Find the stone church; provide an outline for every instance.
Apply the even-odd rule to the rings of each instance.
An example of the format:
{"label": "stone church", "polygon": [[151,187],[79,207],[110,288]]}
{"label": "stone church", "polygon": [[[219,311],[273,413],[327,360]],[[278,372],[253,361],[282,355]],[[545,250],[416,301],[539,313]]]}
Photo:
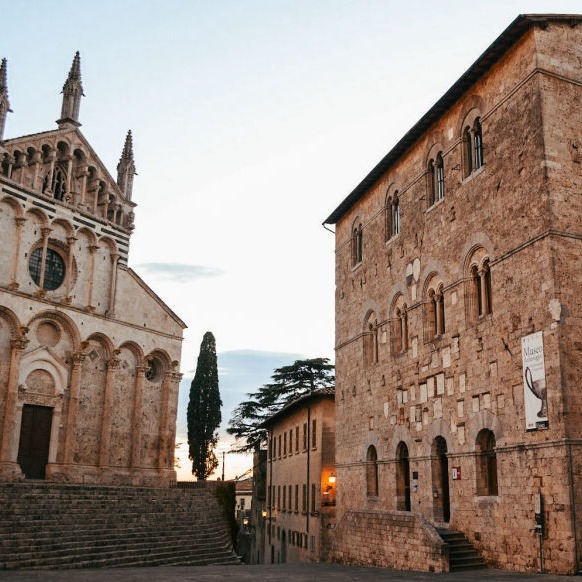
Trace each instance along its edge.
{"label": "stone church", "polygon": [[463,536],[490,565],[515,570],[573,574],[582,568],[582,178],[582,15],[523,15],[518,17],[370,172],[324,222],[336,227],[336,422],[337,521],[334,546],[335,560],[361,564],[442,571],[452,568],[452,546],[443,543],[454,531]]}
{"label": "stone church", "polygon": [[79,129],[79,110],[83,91],[79,56],[77,52],[63,88],[62,108],[56,129],[5,140],[4,133],[9,106],[6,59],[0,66],[0,355],[0,480],[42,479],[65,482],[165,486],[175,481],[173,459],[181,345],[184,324],[127,264],[135,205],[131,196],[135,171],[131,132],[128,132],[114,180]]}

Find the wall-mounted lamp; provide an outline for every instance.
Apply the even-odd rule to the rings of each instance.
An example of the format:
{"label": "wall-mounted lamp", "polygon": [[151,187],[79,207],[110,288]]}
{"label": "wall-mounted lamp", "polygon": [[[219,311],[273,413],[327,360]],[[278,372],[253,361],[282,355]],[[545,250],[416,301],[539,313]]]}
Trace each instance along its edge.
{"label": "wall-mounted lamp", "polygon": [[267,517],[268,513],[266,512],[268,511],[263,509],[261,513],[261,514],[263,518]]}
{"label": "wall-mounted lamp", "polygon": [[332,484],[336,482],[336,478],[334,473],[332,472],[329,477],[328,480],[328,482]]}

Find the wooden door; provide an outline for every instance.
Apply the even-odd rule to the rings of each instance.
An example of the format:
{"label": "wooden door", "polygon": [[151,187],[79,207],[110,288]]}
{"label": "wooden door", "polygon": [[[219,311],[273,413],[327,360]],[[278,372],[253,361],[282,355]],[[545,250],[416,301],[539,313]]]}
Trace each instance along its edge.
{"label": "wooden door", "polygon": [[29,405],[23,405],[18,458],[18,462],[26,478],[33,479],[44,479],[46,466],[48,461],[53,409],[48,407]]}

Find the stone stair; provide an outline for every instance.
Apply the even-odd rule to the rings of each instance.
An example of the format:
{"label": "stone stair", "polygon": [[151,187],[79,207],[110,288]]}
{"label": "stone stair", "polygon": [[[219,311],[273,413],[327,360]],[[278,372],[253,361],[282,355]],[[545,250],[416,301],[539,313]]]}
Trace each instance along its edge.
{"label": "stone stair", "polygon": [[40,569],[170,565],[238,564],[239,560],[234,553],[227,523],[218,504],[213,490],[205,488],[166,489],[73,485],[26,481],[22,483],[0,483],[0,569]]}
{"label": "stone stair", "polygon": [[475,549],[462,532],[457,531],[446,528],[437,527],[436,529],[439,535],[448,546],[449,550],[449,568],[451,572],[456,571],[482,569],[487,568],[486,562],[480,557]]}

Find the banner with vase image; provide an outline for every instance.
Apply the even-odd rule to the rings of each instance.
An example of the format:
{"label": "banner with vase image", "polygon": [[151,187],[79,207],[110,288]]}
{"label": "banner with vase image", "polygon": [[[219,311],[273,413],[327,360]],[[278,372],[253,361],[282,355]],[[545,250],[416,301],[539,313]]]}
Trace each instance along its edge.
{"label": "banner with vase image", "polygon": [[535,431],[549,428],[549,424],[547,408],[547,393],[544,359],[543,336],[541,331],[522,337],[522,352],[523,374],[524,398],[526,426],[526,431]]}

